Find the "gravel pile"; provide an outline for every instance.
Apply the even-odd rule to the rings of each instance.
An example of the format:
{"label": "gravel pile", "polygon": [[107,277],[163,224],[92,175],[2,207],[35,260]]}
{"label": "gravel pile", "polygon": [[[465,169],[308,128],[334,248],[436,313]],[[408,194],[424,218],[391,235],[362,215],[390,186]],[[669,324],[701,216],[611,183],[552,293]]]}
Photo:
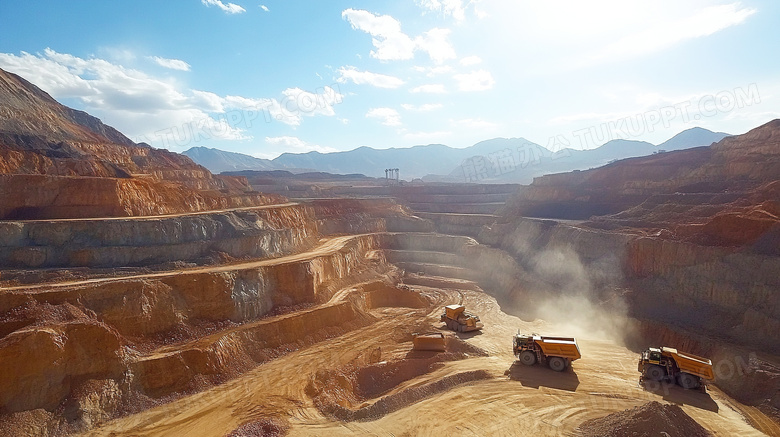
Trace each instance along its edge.
{"label": "gravel pile", "polygon": [[593,419],[583,422],[578,429],[580,437],[623,437],[627,436],[636,437],[648,436],[685,437],[709,437],[713,435],[700,425],[683,411],[679,406],[670,404],[663,404],[654,401],[641,406],[610,414],[601,418]]}

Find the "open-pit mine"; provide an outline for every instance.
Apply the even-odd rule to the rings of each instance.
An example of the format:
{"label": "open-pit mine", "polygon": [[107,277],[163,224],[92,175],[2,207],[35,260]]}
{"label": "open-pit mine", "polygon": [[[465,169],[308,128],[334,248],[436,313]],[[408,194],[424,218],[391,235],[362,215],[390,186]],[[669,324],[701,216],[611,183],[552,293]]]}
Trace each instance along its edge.
{"label": "open-pit mine", "polygon": [[[637,435],[698,436],[780,436],[780,119],[707,147],[623,160],[596,169],[539,177],[531,185],[421,184],[389,185],[351,182],[281,181],[251,175],[213,175],[184,156],[136,143],[87,114],[62,106],[24,79],[0,70],[0,370],[0,436],[33,436],[478,435],[559,436]],[[667,382],[639,381],[640,352],[661,345],[709,358],[716,378],[702,393]],[[518,362],[511,343],[517,333],[575,337],[581,356],[560,372]],[[483,328],[468,332],[451,331],[440,319],[445,306],[458,304],[479,317]],[[414,350],[413,336],[422,333],[443,333],[446,351]]]}

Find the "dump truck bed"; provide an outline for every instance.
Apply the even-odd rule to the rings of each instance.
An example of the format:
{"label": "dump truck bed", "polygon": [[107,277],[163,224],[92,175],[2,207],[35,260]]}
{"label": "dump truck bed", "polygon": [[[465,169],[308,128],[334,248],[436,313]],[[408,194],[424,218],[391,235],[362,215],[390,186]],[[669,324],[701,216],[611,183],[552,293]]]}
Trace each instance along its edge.
{"label": "dump truck bed", "polygon": [[707,358],[685,352],[681,352],[674,348],[662,347],[662,352],[668,354],[673,357],[678,366],[681,371],[695,375],[707,380],[714,380],[714,375],[711,360]]}
{"label": "dump truck bed", "polygon": [[567,337],[552,337],[538,336],[533,338],[540,347],[545,355],[550,356],[557,356],[569,359],[572,361],[581,358],[581,354],[575,338]]}
{"label": "dump truck bed", "polygon": [[445,351],[445,339],[443,333],[429,333],[425,334],[413,334],[413,350],[434,351],[438,351],[442,352]]}

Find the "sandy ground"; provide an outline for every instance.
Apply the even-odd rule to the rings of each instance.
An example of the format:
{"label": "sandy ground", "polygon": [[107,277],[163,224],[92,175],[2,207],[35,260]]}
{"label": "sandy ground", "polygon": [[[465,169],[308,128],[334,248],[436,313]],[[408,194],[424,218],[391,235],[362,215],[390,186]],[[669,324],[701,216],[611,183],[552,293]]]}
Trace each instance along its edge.
{"label": "sandy ground", "polygon": [[[432,300],[431,307],[420,309],[398,307],[371,310],[377,321],[366,327],[289,354],[260,366],[238,378],[204,392],[137,414],[113,421],[85,435],[116,436],[224,436],[244,424],[271,419],[286,423],[288,435],[371,435],[388,436],[449,434],[470,435],[575,436],[577,426],[584,421],[643,404],[652,400],[675,403],[700,424],[718,436],[747,436],[780,435],[780,428],[755,409],[741,405],[714,388],[705,394],[668,386],[651,392],[638,386],[637,354],[609,340],[583,337],[578,338],[583,357],[561,374],[540,366],[526,367],[515,363],[511,348],[512,336],[518,329],[546,334],[567,335],[543,321],[524,321],[502,312],[494,299],[479,291],[437,290],[424,287],[412,287]],[[337,369],[373,354],[381,353],[381,361],[412,360],[410,333],[423,324],[433,331],[443,329],[438,320],[442,305],[462,301],[472,313],[479,314],[486,326],[481,333],[457,334],[462,340],[487,352],[487,356],[473,357],[443,363],[427,373],[402,383],[375,399],[366,399],[363,405],[341,405],[353,409],[370,405],[378,400],[455,375],[475,370],[486,370],[491,377],[428,393],[427,397],[401,406],[374,420],[344,422],[324,416],[305,389],[318,372]],[[336,293],[331,302],[348,298],[351,291]],[[750,426],[749,419],[763,427],[766,434]]]}

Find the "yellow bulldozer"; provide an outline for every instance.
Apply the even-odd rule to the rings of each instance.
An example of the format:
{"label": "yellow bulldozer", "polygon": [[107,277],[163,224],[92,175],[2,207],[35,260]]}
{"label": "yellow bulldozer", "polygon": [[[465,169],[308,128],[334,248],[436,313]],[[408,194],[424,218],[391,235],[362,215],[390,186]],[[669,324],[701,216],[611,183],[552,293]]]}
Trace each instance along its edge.
{"label": "yellow bulldozer", "polygon": [[706,384],[714,379],[712,363],[710,359],[668,347],[650,348],[642,352],[638,365],[638,370],[642,375],[640,380],[663,381],[670,381],[686,389],[694,389],[698,388],[705,392]]}
{"label": "yellow bulldozer", "polygon": [[567,368],[573,361],[582,357],[575,338],[569,337],[561,337],[543,336],[536,334],[522,334],[519,332],[514,336],[513,343],[513,351],[519,362],[525,365],[532,365],[545,362],[552,370],[560,372]]}
{"label": "yellow bulldozer", "polygon": [[441,315],[440,320],[445,323],[448,329],[458,332],[468,332],[478,330],[483,328],[483,324],[478,316],[465,312],[465,306],[461,305],[449,305],[445,307],[445,312]]}

